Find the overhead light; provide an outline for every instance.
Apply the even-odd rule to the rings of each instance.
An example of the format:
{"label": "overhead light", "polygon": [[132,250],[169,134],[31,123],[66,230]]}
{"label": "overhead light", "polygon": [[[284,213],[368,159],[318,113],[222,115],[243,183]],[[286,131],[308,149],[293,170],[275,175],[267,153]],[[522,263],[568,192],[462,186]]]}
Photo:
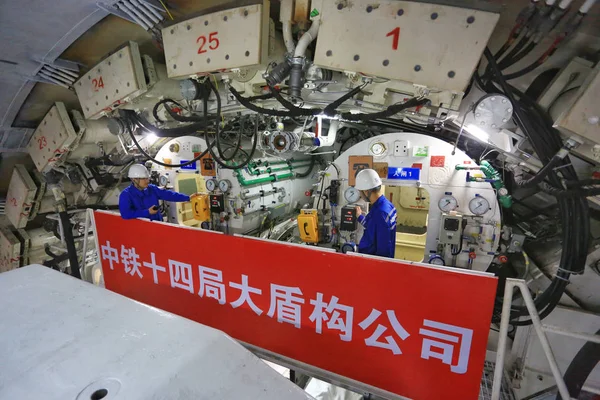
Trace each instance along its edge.
{"label": "overhead light", "polygon": [[144,137],[149,146],[153,145],[158,139],[158,136],[152,132]]}
{"label": "overhead light", "polygon": [[470,124],[465,127],[465,129],[468,133],[484,143],[488,143],[489,139],[489,134],[475,124]]}

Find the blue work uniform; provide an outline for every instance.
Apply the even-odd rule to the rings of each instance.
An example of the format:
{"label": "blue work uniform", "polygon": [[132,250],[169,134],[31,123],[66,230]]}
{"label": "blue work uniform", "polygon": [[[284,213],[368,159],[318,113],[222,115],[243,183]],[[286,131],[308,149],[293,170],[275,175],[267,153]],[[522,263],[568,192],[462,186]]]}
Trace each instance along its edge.
{"label": "blue work uniform", "polygon": [[119,199],[119,207],[120,213],[123,219],[146,218],[157,221],[162,221],[162,216],[160,212],[150,216],[149,208],[153,206],[159,207],[159,200],[175,202],[183,202],[190,201],[190,197],[184,194],[160,188],[151,184],[145,189],[141,190],[137,188],[132,184],[121,192]]}
{"label": "blue work uniform", "polygon": [[396,241],[396,221],[397,215],[396,210],[392,203],[384,196],[380,196],[371,207],[369,212],[366,216],[360,215],[357,220],[364,226],[364,232],[358,247],[359,253],[374,255],[384,257],[394,258]]}

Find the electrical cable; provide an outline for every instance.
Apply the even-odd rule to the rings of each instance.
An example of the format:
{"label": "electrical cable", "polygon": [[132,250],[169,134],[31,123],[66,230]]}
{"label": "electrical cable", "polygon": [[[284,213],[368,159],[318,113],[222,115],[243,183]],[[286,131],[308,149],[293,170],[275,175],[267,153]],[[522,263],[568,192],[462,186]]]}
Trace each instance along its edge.
{"label": "electrical cable", "polygon": [[[600,343],[591,342],[587,341],[581,348],[572,360],[567,369],[563,377],[563,379],[567,387],[570,397],[575,399],[579,398],[581,392],[585,382],[589,376],[593,371],[600,361]],[[559,392],[555,400],[563,400]],[[600,336],[600,329],[595,334]]]}
{"label": "electrical cable", "polygon": [[[540,314],[540,318],[547,316],[558,304],[567,284],[571,273],[581,273],[585,263],[589,241],[589,212],[587,203],[584,198],[557,198],[562,229],[562,242],[564,246],[557,272],[549,287],[540,295],[534,301],[536,308]],[[484,53],[493,72],[492,78],[500,85],[501,89],[511,102],[515,111],[514,119],[519,127],[526,135],[535,151],[543,163],[549,163],[562,144],[560,137],[552,125],[551,119],[537,104],[522,93],[507,83],[489,50],[487,48]],[[566,158],[562,163],[560,172],[568,181],[577,181],[577,174]],[[510,320],[515,320],[528,314],[526,307],[512,305]],[[562,187],[557,171],[553,168],[548,174],[549,183],[556,188]],[[531,320],[510,322],[518,326],[532,324]],[[497,91],[494,85],[484,85],[487,91]],[[519,102],[516,101],[513,93],[519,97]]]}
{"label": "electrical cable", "polygon": [[513,64],[512,59],[520,52],[530,39],[531,38],[526,35],[521,38],[521,39],[509,53],[504,57],[500,60],[497,61],[498,65],[501,70]]}
{"label": "electrical cable", "polygon": [[310,175],[312,172],[314,168],[314,166],[316,162],[316,157],[312,156],[314,157],[311,157],[311,162],[309,166],[309,168],[306,172],[298,174],[295,175],[296,178],[304,178]]}

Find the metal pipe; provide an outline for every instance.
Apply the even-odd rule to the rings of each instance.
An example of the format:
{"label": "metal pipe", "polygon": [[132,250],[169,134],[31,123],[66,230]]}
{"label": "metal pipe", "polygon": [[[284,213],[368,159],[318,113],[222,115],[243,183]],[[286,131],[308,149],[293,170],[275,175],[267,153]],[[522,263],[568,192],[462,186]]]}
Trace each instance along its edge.
{"label": "metal pipe", "polygon": [[282,0],[280,8],[280,21],[282,24],[283,32],[283,36],[286,48],[289,54],[293,54],[295,49],[295,44],[293,39],[292,30],[292,22],[293,6],[294,0]]}
{"label": "metal pipe", "polygon": [[43,68],[44,68],[49,72],[60,76],[65,79],[72,84],[77,78],[72,76],[72,75],[67,74],[61,70],[57,68],[55,68],[50,65],[46,64]]}
{"label": "metal pipe", "polygon": [[[508,282],[511,281],[515,281],[512,279],[507,279],[507,284],[516,285],[519,289],[525,302],[531,318],[532,322],[545,354],[556,383],[559,392],[563,399],[570,399],[570,395],[562,376],[561,372],[558,366],[544,330],[538,313],[528,288],[526,284],[522,281]],[[508,316],[510,316],[510,312],[509,310]]]}
{"label": "metal pipe", "polygon": [[307,49],[311,42],[315,40],[318,34],[319,29],[320,25],[320,19],[317,19],[312,22],[310,29],[306,32],[303,35],[299,40],[294,52],[294,58],[299,57],[304,57]]}
{"label": "metal pipe", "polygon": [[583,333],[579,332],[572,332],[568,331],[563,328],[557,326],[549,325],[543,325],[543,331],[550,332],[554,333],[587,341],[596,343],[600,343],[600,337],[599,335]]}
{"label": "metal pipe", "polygon": [[[87,247],[87,243],[89,232],[89,225],[90,221],[89,212],[91,211],[86,211],[85,225],[84,226],[85,231],[83,239],[82,252],[82,259],[81,263],[86,266]],[[84,267],[84,275],[87,281],[87,276],[85,273],[86,272]]]}
{"label": "metal pipe", "polygon": [[160,20],[137,0],[129,0],[132,5],[137,8],[137,9],[140,13],[140,14],[144,15],[151,20],[154,24],[159,24]]}
{"label": "metal pipe", "polygon": [[140,6],[144,8],[151,14],[156,18],[159,19],[157,23],[163,20],[164,16],[159,13],[156,9],[146,2],[142,0],[135,0]]}
{"label": "metal pipe", "polygon": [[44,71],[42,70],[40,70],[38,74],[51,82],[68,89],[69,87],[69,85],[67,85],[61,81],[58,80]]}
{"label": "metal pipe", "polygon": [[150,28],[143,20],[138,17],[136,13],[132,12],[129,7],[132,7],[124,2],[120,3],[116,3],[116,6],[122,11],[135,21],[138,25],[142,26],[145,30],[149,30]]}
{"label": "metal pipe", "polygon": [[595,0],[586,0],[586,2],[580,7],[579,12],[583,14],[587,14],[590,9],[594,4],[597,1]]}
{"label": "metal pipe", "polygon": [[122,0],[122,4],[123,4],[127,7],[135,14],[146,23],[151,29],[154,24],[147,18],[147,17],[143,12],[143,11],[137,8],[131,1],[132,0]]}
{"label": "metal pipe", "polygon": [[492,393],[491,400],[500,400],[500,392],[504,367],[504,363],[507,343],[510,314],[510,309],[512,301],[512,297],[514,284],[507,278],[503,301],[501,321],[500,325],[498,345],[496,358],[495,369],[493,380]]}

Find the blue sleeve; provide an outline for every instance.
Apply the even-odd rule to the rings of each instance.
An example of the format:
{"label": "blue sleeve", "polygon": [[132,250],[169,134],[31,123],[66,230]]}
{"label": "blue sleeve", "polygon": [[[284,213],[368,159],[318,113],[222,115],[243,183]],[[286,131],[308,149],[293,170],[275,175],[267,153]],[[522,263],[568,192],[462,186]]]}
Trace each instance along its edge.
{"label": "blue sleeve", "polygon": [[390,253],[390,246],[395,247],[395,243],[393,244],[390,243],[390,228],[383,213],[379,213],[376,217],[377,224],[376,225],[376,234],[379,239],[376,243],[376,255],[383,256],[387,257]]}
{"label": "blue sleeve", "polygon": [[184,194],[169,190],[164,189],[154,186],[153,188],[154,192],[160,200],[175,202],[186,202],[190,201],[190,196]]}
{"label": "blue sleeve", "polygon": [[150,214],[148,209],[138,210],[135,207],[128,192],[122,191],[119,197],[119,207],[120,213],[123,219],[146,218],[150,218]]}
{"label": "blue sleeve", "polygon": [[376,221],[372,220],[374,216],[370,216],[369,219],[365,218],[360,222],[365,228],[361,239],[358,246],[358,252],[364,254],[369,254],[374,255],[376,252],[377,232]]}

